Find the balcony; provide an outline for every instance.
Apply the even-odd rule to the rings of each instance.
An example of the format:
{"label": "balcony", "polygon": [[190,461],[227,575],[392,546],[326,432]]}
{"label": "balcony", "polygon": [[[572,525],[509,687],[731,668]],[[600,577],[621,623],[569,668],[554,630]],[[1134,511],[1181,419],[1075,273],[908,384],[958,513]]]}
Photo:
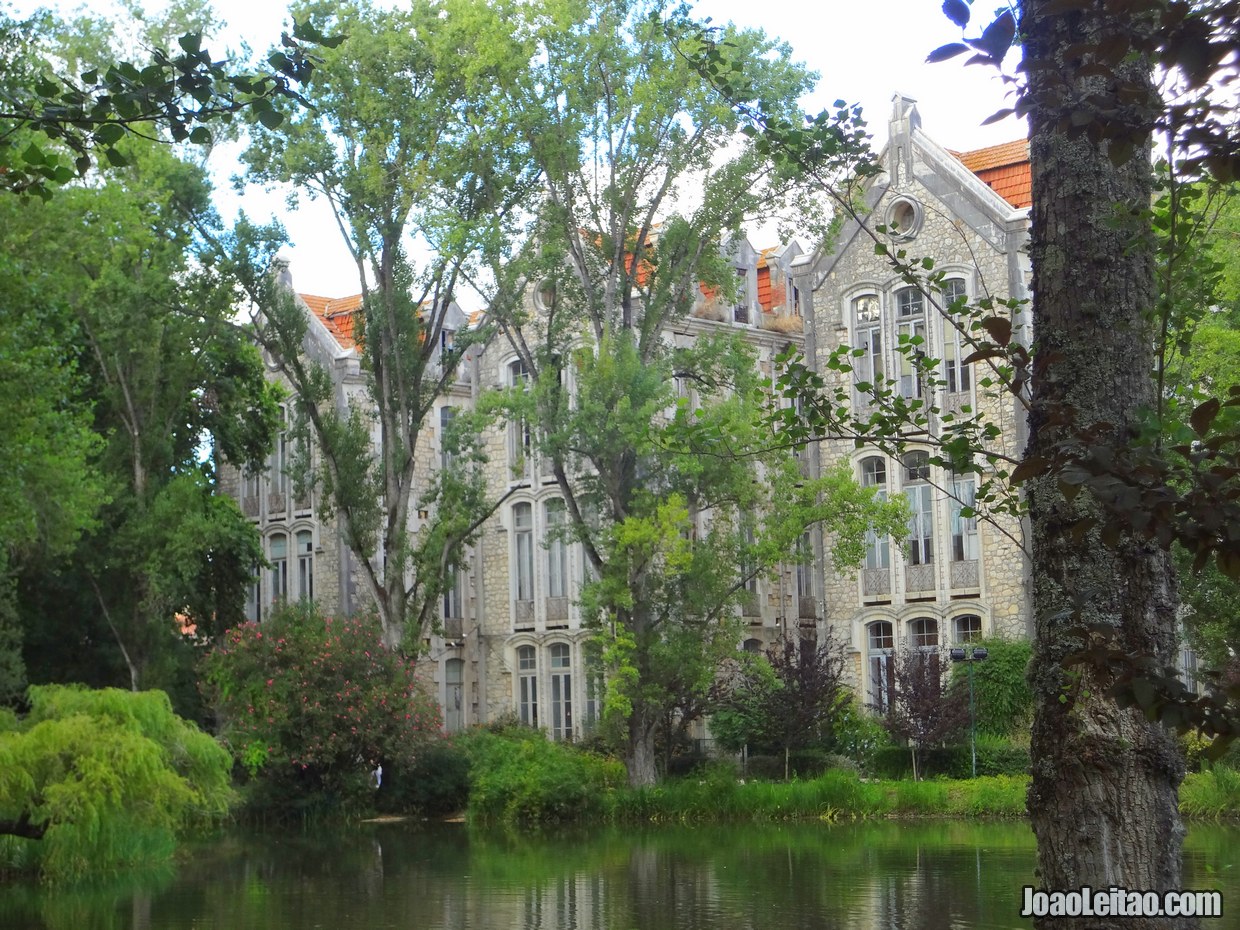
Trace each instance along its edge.
{"label": "balcony", "polygon": [[978,560],[964,560],[950,562],[950,581],[952,590],[967,589],[976,589],[980,587],[980,565]]}
{"label": "balcony", "polygon": [[935,566],[931,564],[905,565],[905,588],[906,594],[911,595],[923,593],[934,593],[937,589]]}
{"label": "balcony", "polygon": [[546,597],[545,602],[546,622],[549,624],[562,624],[567,623],[569,616],[569,601],[567,597]]}
{"label": "balcony", "polygon": [[862,597],[868,600],[889,599],[891,595],[891,573],[890,568],[867,568],[862,571]]}
{"label": "balcony", "polygon": [[531,600],[519,600],[515,602],[514,624],[514,628],[518,630],[532,630],[534,625],[534,602]]}
{"label": "balcony", "polygon": [[257,518],[260,514],[260,502],[259,497],[255,495],[247,496],[242,499],[242,510],[245,516],[253,518]]}
{"label": "balcony", "polygon": [[743,617],[748,619],[752,623],[761,623],[761,616],[759,605],[758,596],[756,592],[746,590],[741,592],[740,598],[741,612]]}
{"label": "balcony", "polygon": [[817,619],[817,600],[811,595],[800,595],[798,598],[798,618],[812,620]]}
{"label": "balcony", "polygon": [[446,640],[460,640],[463,636],[463,621],[461,617],[443,618],[443,635]]}

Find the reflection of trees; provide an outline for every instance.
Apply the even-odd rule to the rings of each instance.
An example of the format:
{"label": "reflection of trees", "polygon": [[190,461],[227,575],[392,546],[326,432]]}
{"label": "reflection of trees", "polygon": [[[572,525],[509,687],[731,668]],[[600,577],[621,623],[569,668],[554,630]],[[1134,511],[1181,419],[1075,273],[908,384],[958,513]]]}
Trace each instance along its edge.
{"label": "reflection of trees", "polygon": [[[26,889],[0,890],[0,926],[37,926],[57,930],[129,930],[144,923],[169,930],[197,925],[302,930],[308,927],[512,927],[521,930],[607,930],[637,926],[647,930],[945,930],[961,926],[1018,927],[1019,886],[1031,880],[1035,843],[1026,825],[935,822],[816,824],[586,831],[548,836],[477,832],[460,825],[360,825],[327,835],[237,835],[197,848],[173,885],[140,883],[94,896]],[[1221,869],[1234,859],[1236,830],[1201,831],[1201,842],[1187,842],[1188,874],[1206,886],[1205,866]]]}

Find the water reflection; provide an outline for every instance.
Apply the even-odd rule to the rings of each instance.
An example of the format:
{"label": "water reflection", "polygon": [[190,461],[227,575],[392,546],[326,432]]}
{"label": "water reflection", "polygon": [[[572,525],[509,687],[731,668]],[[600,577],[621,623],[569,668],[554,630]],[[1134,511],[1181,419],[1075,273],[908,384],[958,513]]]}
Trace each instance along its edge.
{"label": "water reflection", "polygon": [[[53,892],[26,885],[0,889],[0,926],[14,930],[146,930],[268,928],[279,930],[401,928],[467,930],[500,927],[528,930],[878,930],[1005,930],[1030,925],[1017,916],[1021,886],[1033,881],[1034,843],[1026,825],[938,822],[679,828],[652,830],[600,830],[534,835],[473,831],[463,825],[361,825],[326,836],[233,833],[194,847],[176,875],[137,876],[129,886]],[[1225,902],[1240,900],[1240,869],[1235,868],[1240,830],[1218,827],[1193,830],[1185,863],[1190,886],[1223,888]]]}

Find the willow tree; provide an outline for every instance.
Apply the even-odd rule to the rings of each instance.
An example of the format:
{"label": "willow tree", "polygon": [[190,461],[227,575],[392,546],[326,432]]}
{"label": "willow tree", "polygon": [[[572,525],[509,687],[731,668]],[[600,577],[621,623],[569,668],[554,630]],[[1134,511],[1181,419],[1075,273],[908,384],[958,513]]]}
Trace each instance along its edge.
{"label": "willow tree", "polygon": [[[627,736],[626,763],[632,785],[655,782],[655,734],[675,717],[683,721],[712,682],[721,659],[740,642],[737,605],[755,578],[791,556],[805,529],[826,520],[844,541],[840,558],[859,562],[868,521],[886,519],[885,533],[900,523],[841,472],[814,481],[803,478],[788,449],[774,449],[753,416],[763,397],[756,352],[728,328],[688,320],[705,287],[726,301],[737,299],[739,281],[726,249],[746,220],[771,217],[786,183],[759,147],[741,136],[738,117],[697,74],[655,17],[663,5],[571,0],[526,7],[537,48],[531,80],[516,87],[512,106],[544,188],[537,212],[538,256],[524,268],[523,286],[505,290],[491,308],[514,353],[516,443],[554,477],[565,501],[565,535],[581,543],[593,578],[581,598],[607,673],[606,712],[621,721]],[[751,31],[732,35],[753,75],[752,95],[791,111],[811,76],[788,59],[788,50]],[[517,470],[531,468],[522,449]]]}
{"label": "willow tree", "polygon": [[[277,132],[263,132],[261,125],[246,156],[252,180],[279,185],[328,203],[355,267],[362,301],[352,325],[378,429],[373,449],[369,416],[341,401],[322,362],[304,351],[306,319],[290,295],[251,281],[260,296],[257,334],[293,387],[300,428],[316,447],[328,508],[337,518],[379,613],[386,641],[394,647],[410,629],[416,644],[429,630],[446,572],[457,560],[489,510],[480,472],[463,466],[474,457],[458,455],[459,469],[441,471],[430,484],[419,469],[428,417],[450,386],[465,352],[485,335],[454,323],[458,291],[478,284],[482,265],[500,264],[520,237],[516,211],[532,177],[523,142],[505,132],[497,87],[521,84],[531,51],[509,26],[511,9],[474,0],[450,0],[388,11],[366,3],[301,2],[292,13],[346,39],[323,54],[312,79],[313,110],[289,107]],[[429,511],[427,519],[412,519],[418,510]]]}

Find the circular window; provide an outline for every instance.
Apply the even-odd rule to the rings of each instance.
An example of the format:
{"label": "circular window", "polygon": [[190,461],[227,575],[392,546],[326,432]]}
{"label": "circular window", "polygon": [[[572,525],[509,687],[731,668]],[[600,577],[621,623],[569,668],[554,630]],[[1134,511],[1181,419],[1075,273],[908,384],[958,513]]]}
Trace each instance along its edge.
{"label": "circular window", "polygon": [[556,290],[554,282],[548,279],[541,282],[536,292],[536,298],[539,308],[543,310],[550,310],[554,305],[556,298]]}
{"label": "circular window", "polygon": [[909,197],[900,197],[894,201],[888,209],[886,217],[886,223],[888,232],[893,238],[906,240],[911,239],[918,233],[923,220],[923,211],[920,203]]}

